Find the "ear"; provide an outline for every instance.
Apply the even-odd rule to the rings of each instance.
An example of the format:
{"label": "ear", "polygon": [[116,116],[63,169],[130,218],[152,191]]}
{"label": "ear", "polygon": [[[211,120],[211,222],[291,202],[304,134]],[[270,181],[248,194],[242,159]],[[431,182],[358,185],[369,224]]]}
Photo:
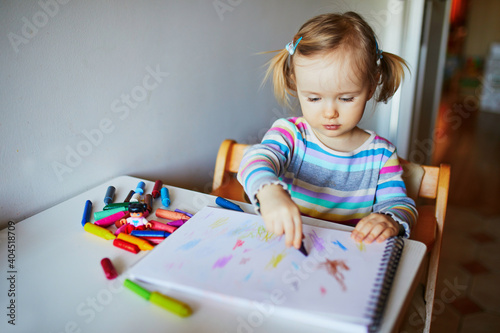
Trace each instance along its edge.
{"label": "ear", "polygon": [[296,91],[297,90],[296,87],[296,78],[294,73],[293,72],[290,76],[290,83],[291,87],[289,87]]}

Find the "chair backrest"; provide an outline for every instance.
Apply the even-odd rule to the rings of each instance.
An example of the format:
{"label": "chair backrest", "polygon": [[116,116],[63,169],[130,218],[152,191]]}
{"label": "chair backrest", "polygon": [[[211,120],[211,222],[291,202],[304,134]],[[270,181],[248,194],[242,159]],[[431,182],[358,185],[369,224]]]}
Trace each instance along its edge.
{"label": "chair backrest", "polygon": [[[422,169],[422,173],[414,172],[406,170],[403,177],[408,186],[414,186],[414,182],[418,182],[417,208],[419,212],[419,218],[416,225],[413,230],[411,238],[423,242],[430,250],[438,241],[440,245],[446,213],[450,178],[450,166],[442,163],[439,167],[423,165],[417,166]],[[408,162],[401,159],[403,166]],[[412,177],[418,178],[412,180]]]}
{"label": "chair backrest", "polygon": [[249,201],[245,198],[245,194],[243,188],[235,178],[245,150],[250,145],[244,144],[240,144],[233,140],[226,139],[221,144],[217,155],[215,167],[211,194],[221,196],[229,199],[241,201]]}

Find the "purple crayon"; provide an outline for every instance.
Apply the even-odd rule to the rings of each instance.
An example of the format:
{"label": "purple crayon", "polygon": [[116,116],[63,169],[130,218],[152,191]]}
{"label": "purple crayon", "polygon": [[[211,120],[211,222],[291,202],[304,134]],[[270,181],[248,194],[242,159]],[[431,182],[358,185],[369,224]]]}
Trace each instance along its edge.
{"label": "purple crayon", "polygon": [[165,224],[170,225],[175,227],[179,227],[182,226],[186,221],[187,223],[187,220],[179,219],[181,220],[170,221],[172,222],[168,222]]}

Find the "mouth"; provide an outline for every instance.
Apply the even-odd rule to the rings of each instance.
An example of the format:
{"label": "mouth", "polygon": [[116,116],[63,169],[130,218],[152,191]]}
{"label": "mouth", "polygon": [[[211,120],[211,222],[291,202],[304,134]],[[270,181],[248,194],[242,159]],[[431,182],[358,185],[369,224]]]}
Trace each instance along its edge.
{"label": "mouth", "polygon": [[341,125],[323,125],[323,127],[327,130],[337,130],[339,129]]}

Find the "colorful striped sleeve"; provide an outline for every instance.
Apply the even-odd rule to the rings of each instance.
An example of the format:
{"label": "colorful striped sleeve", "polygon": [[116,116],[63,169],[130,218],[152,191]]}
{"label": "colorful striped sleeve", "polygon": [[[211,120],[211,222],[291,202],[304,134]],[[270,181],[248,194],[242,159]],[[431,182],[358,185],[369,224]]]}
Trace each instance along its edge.
{"label": "colorful striped sleeve", "polygon": [[406,188],[402,176],[403,170],[399,162],[396,152],[394,152],[387,160],[381,168],[375,196],[375,200],[373,212],[378,213],[387,214],[391,216],[394,220],[403,225],[406,232],[406,237],[409,237],[411,230],[417,219],[417,212],[414,201],[406,195]]}
{"label": "colorful striped sleeve", "polygon": [[278,119],[272,126],[265,135],[261,143],[250,147],[245,153],[242,160],[237,177],[251,201],[258,210],[258,203],[256,197],[257,192],[264,186],[270,184],[278,184],[288,191],[287,185],[278,178],[283,175],[289,165],[293,155],[294,147],[298,132],[296,126],[290,121],[286,119]]}

